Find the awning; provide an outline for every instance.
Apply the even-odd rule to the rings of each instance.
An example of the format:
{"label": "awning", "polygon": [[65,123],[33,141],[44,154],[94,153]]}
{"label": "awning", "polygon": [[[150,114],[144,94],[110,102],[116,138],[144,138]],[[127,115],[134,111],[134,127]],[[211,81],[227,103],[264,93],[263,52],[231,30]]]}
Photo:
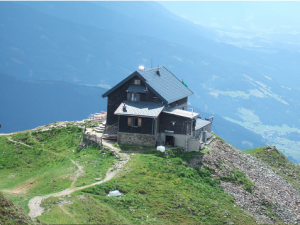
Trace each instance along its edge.
{"label": "awning", "polygon": [[147,93],[146,86],[144,85],[138,85],[132,84],[128,87],[127,92],[142,93]]}
{"label": "awning", "polygon": [[196,130],[198,130],[206,126],[211,123],[211,121],[200,119],[198,118],[196,121],[195,131]]}
{"label": "awning", "polygon": [[162,103],[144,102],[134,102],[128,101],[126,100],[121,103],[114,113],[116,115],[128,116],[147,117],[155,118],[158,117],[162,110],[163,110],[164,106]]}
{"label": "awning", "polygon": [[172,108],[164,108],[163,111],[163,113],[171,114],[174,115],[188,118],[192,119],[198,117],[199,115],[199,113],[192,112],[184,110]]}

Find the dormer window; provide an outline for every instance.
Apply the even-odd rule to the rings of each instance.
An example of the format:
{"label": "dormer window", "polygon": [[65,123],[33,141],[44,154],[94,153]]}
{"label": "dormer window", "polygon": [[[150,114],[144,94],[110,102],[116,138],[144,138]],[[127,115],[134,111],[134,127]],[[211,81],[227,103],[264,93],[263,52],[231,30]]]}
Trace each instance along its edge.
{"label": "dormer window", "polygon": [[141,80],[137,79],[134,79],[134,84],[136,85],[140,85],[141,84]]}
{"label": "dormer window", "polygon": [[130,101],[135,102],[140,101],[140,94],[136,93],[127,93],[127,100]]}
{"label": "dormer window", "polygon": [[131,101],[137,101],[137,94],[135,93],[131,93]]}

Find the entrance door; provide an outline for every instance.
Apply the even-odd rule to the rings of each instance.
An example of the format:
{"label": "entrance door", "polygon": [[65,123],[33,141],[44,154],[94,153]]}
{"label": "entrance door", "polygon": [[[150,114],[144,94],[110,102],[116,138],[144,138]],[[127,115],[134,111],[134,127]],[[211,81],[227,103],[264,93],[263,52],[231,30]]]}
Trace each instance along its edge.
{"label": "entrance door", "polygon": [[171,136],[166,136],[166,142],[165,140],[166,145],[169,145],[174,146],[175,142],[175,137]]}

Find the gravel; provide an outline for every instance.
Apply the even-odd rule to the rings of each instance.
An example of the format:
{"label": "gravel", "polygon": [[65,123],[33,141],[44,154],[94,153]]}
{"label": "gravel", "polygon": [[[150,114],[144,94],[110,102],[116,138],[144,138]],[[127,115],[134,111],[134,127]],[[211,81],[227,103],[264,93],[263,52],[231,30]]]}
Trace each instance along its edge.
{"label": "gravel", "polygon": [[220,182],[224,190],[233,196],[237,205],[238,205],[251,214],[257,219],[257,223],[264,224],[272,224],[276,223],[276,216],[285,223],[290,224],[300,224],[300,195],[293,187],[293,186],[267,166],[254,157],[239,150],[218,139],[217,139],[212,142],[208,148],[210,153],[200,155],[192,160],[189,165],[191,167],[203,167],[198,164],[200,160],[206,165],[214,169],[213,176],[217,178],[221,176],[228,176],[230,171],[236,169],[244,173],[248,179],[255,184],[252,193],[250,193],[244,190],[242,185],[238,184],[233,184],[229,182]]}

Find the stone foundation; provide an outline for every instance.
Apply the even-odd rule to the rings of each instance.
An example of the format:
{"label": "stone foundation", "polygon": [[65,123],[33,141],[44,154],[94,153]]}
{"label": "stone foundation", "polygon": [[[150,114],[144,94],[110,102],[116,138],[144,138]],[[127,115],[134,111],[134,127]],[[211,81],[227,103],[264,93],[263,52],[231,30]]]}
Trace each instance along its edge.
{"label": "stone foundation", "polygon": [[118,143],[121,144],[141,145],[146,146],[155,146],[155,136],[153,135],[146,134],[132,133],[128,133],[118,132]]}

